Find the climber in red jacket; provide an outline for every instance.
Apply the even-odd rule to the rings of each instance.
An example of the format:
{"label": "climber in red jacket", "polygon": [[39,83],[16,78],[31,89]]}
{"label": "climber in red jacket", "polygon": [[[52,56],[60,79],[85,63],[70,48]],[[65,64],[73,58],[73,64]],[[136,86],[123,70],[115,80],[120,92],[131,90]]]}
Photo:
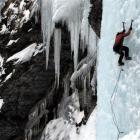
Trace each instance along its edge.
{"label": "climber in red jacket", "polygon": [[129,57],[129,48],[125,46],[123,46],[123,42],[125,37],[129,36],[132,30],[132,25],[133,21],[132,19],[131,25],[127,33],[125,32],[125,28],[124,24],[125,24],[123,21],[123,31],[118,33],[117,33],[114,46],[113,47],[114,52],[118,53],[120,56],[118,62],[118,63],[120,66],[125,64],[122,62],[124,55],[125,55],[126,60],[130,60],[133,58]]}

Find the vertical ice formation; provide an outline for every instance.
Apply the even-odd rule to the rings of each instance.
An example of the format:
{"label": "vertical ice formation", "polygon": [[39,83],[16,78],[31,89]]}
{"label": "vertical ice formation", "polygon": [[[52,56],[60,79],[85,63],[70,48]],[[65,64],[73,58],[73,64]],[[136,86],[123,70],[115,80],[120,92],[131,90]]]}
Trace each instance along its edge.
{"label": "vertical ice formation", "polygon": [[92,81],[91,79],[91,84],[94,95],[95,95],[96,91],[97,81],[97,70],[95,70],[93,76]]}
{"label": "vertical ice formation", "polygon": [[[88,51],[88,56],[83,59],[79,62],[75,71],[71,77],[71,86],[74,90],[75,89],[75,85],[78,80],[83,81],[86,79],[89,81],[87,81],[88,85],[89,88],[90,84],[90,75],[91,69],[95,66],[96,62],[97,52],[98,39],[96,35],[92,29],[90,27],[89,32],[89,43],[88,47],[89,53]],[[96,80],[96,77],[94,73],[94,79],[93,77],[94,81],[95,79],[94,84]],[[92,81],[92,86],[95,87],[95,86]]]}
{"label": "vertical ice formation", "polygon": [[[88,22],[88,18],[90,10],[90,6],[92,5],[90,5],[88,0],[84,0],[84,6],[83,4],[84,8],[82,15],[83,13],[82,17],[84,18],[82,18],[81,29],[81,34],[80,32],[81,38],[81,42],[80,46],[81,44],[81,49],[84,51],[86,49],[87,45],[89,45],[90,36],[89,38],[91,31],[93,34],[91,35],[94,35],[95,34],[92,29],[91,27],[90,29],[90,26]],[[93,41],[92,43],[94,43]]]}
{"label": "vertical ice formation", "polygon": [[41,7],[42,11],[41,12],[41,19],[42,27],[43,39],[44,45],[46,48],[46,69],[48,66],[49,54],[50,42],[52,34],[53,34],[54,24],[52,21],[53,13],[53,8],[52,10],[53,6],[53,2],[54,1],[50,0],[45,1],[47,0],[42,0]]}
{"label": "vertical ice formation", "polygon": [[[70,0],[72,1],[64,0],[42,0],[42,24],[43,40],[44,44],[46,47],[46,67],[48,66],[49,54],[50,43],[51,37],[53,34],[54,31],[55,38],[53,38],[57,40],[53,41],[55,42],[59,41],[57,39],[60,39],[59,36],[57,37],[56,35],[61,35],[55,32],[58,30],[56,30],[54,25],[58,23],[65,23],[67,26],[70,32],[71,36],[71,51],[73,52],[74,56],[74,65],[75,71],[78,64],[78,57],[79,45],[83,52],[86,47],[88,50],[89,43],[90,29],[91,29],[88,22],[88,18],[90,10],[90,0]],[[55,61],[55,68],[57,76],[58,79],[59,77],[59,71],[61,71],[57,69],[60,69],[60,62],[58,59],[56,63]],[[55,58],[60,58],[60,56],[56,56],[56,55],[60,55],[60,52],[56,52],[55,53]],[[60,49],[55,48],[55,51],[59,50],[60,51]],[[57,45],[57,46],[61,47],[61,44]],[[56,43],[55,46],[56,47]]]}
{"label": "vertical ice formation", "polygon": [[[103,0],[103,14],[102,23],[101,36],[101,40],[99,44],[99,51],[98,70],[97,68],[98,75],[97,80],[98,78],[98,84],[97,89],[98,93],[97,128],[97,140],[117,140],[118,135],[117,126],[119,129],[119,131],[124,132],[122,135],[127,135],[129,132],[134,131],[140,128],[140,87],[139,85],[140,81],[140,22],[140,4],[139,0],[124,0],[126,1],[119,0],[113,1],[115,0]],[[119,55],[115,55],[112,49],[114,42],[115,37],[117,33],[122,29],[122,21],[126,21],[126,30],[128,30],[130,25],[131,19],[134,19],[133,30],[131,35],[125,39],[124,45],[128,46],[130,50],[130,56],[132,56],[132,61],[128,61],[124,60],[125,64],[123,68],[125,70],[121,74],[120,78],[117,82],[120,70],[117,63]],[[111,97],[114,93],[112,100],[112,105],[114,112],[116,121],[116,125],[114,124],[110,101],[111,101]],[[115,92],[113,92],[116,84],[118,84],[117,88]]]}
{"label": "vertical ice formation", "polygon": [[71,86],[74,90],[75,89],[75,85],[77,81],[78,80],[82,81],[88,78],[90,72],[92,67],[95,65],[96,57],[90,57],[88,56],[80,62],[78,66],[79,69],[76,70],[71,77]]}
{"label": "vertical ice formation", "polygon": [[54,51],[55,49],[54,53],[55,67],[55,75],[56,81],[55,79],[56,83],[56,86],[59,86],[59,82],[60,72],[60,60],[61,46],[61,29],[55,29],[54,34]]}

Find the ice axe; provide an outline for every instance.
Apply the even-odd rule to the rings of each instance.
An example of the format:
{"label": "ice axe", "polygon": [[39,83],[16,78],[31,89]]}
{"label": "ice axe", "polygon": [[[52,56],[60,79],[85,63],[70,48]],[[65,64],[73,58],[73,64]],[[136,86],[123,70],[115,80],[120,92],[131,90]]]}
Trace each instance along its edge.
{"label": "ice axe", "polygon": [[134,20],[131,20],[131,24],[130,28],[132,28],[132,27]]}
{"label": "ice axe", "polygon": [[123,29],[125,32],[125,26],[126,22],[122,22],[123,24]]}

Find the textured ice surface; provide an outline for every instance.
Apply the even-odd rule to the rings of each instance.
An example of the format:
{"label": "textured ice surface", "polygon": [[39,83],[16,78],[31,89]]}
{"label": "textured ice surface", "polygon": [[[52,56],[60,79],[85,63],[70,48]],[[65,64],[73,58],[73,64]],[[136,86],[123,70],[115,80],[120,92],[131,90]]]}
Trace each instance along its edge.
{"label": "textured ice surface", "polygon": [[136,130],[138,131],[134,131],[123,137],[118,140],[139,140],[140,138],[140,130]]}
{"label": "textured ice surface", "polygon": [[[140,28],[139,24],[140,18],[140,4],[139,0],[123,0],[125,1],[119,0],[103,0],[103,16],[101,34],[101,39],[99,47],[99,51],[98,68],[97,72],[98,74],[98,99],[97,122],[97,140],[116,140],[118,135],[117,126],[119,129],[119,131],[124,132],[123,135],[127,135],[128,133],[132,131],[140,128],[140,87],[139,85],[140,81]],[[122,29],[122,21],[126,21],[126,29],[128,29],[130,25],[131,19],[134,19],[133,32],[130,36],[125,39],[125,45],[129,46],[130,50],[130,56],[132,56],[133,61],[125,61],[124,59],[125,65],[123,68],[124,70],[121,74],[120,79],[118,83],[118,87],[115,92],[114,97],[112,101],[113,105],[113,110],[115,114],[115,118],[117,127],[115,125],[113,121],[113,115],[111,110],[111,106],[110,102],[113,91],[117,81],[120,70],[117,63],[118,59],[118,55],[113,53],[112,49],[116,33]]]}

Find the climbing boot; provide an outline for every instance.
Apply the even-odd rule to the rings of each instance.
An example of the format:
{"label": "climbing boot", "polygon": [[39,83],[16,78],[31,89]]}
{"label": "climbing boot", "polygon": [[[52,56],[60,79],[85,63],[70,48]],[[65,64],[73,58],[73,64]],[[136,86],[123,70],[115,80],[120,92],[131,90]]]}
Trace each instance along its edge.
{"label": "climbing boot", "polygon": [[119,66],[123,66],[125,64],[123,62],[119,62]]}
{"label": "climbing boot", "polygon": [[132,60],[132,58],[130,57],[126,57],[126,60]]}

